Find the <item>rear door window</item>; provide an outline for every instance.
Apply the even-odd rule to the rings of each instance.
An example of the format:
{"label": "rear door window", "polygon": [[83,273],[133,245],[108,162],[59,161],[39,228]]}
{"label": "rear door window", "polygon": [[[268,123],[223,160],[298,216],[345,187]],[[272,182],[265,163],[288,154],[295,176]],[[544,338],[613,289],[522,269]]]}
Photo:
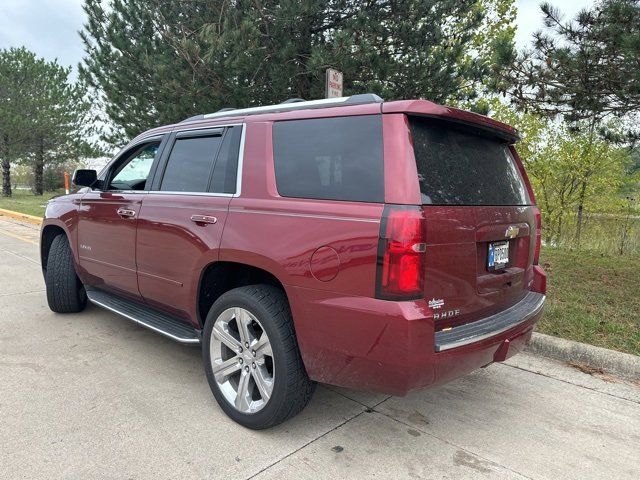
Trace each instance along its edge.
{"label": "rear door window", "polygon": [[367,202],[384,202],[382,127],[380,115],[359,116],[275,122],[273,128],[274,162],[277,188],[280,195],[288,197]]}
{"label": "rear door window", "polygon": [[231,194],[236,193],[236,189],[240,143],[241,143],[242,130],[242,126],[235,126],[227,129],[216,161],[211,182],[208,191],[216,193],[222,193]]}
{"label": "rear door window", "polygon": [[423,204],[446,205],[526,205],[530,203],[523,180],[507,143],[453,126],[426,119],[411,117],[410,123],[419,181]]}
{"label": "rear door window", "polygon": [[208,136],[180,137],[176,139],[169,156],[160,187],[160,191],[183,192],[207,192],[212,171],[216,157],[222,141],[222,134]]}

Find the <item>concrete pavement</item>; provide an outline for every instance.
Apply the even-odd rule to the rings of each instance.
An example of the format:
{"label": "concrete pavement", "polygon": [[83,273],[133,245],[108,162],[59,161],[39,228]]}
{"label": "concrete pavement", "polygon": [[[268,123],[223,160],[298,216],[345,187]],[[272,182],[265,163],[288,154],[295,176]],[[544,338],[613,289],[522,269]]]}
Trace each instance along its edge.
{"label": "concrete pavement", "polygon": [[115,315],[92,306],[79,315],[56,315],[48,310],[38,258],[38,228],[0,219],[0,479],[136,479],[159,478],[202,479],[361,478],[480,479],[640,479],[640,387],[614,379],[590,376],[558,362],[523,353],[505,364],[493,365],[440,388],[412,393],[403,399],[321,386],[310,405],[296,418],[276,428],[260,432],[248,431],[230,421],[215,404],[202,370],[199,348],[182,346]]}

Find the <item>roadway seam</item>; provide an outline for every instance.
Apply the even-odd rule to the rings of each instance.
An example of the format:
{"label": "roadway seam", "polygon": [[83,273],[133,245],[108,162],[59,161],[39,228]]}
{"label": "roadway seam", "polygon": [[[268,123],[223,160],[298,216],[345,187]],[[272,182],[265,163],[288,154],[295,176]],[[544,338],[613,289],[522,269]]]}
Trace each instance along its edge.
{"label": "roadway seam", "polygon": [[393,417],[383,411],[373,410],[376,412],[400,424],[420,432],[426,435],[441,441],[448,445],[459,449],[471,455],[479,458],[491,464],[516,474],[526,479],[535,480],[534,478],[521,473],[505,465],[499,463],[483,456],[457,444],[442,438],[419,427],[413,424],[408,423]]}
{"label": "roadway seam", "polygon": [[557,378],[543,373],[517,366],[504,363],[501,363],[503,366],[512,368],[537,375],[571,385],[581,388],[589,390],[596,393],[605,395],[621,400],[636,404],[640,404],[640,401],[637,401],[622,397],[608,392],[602,391],[592,387],[587,386],[574,383],[570,381]]}
{"label": "roadway seam", "polygon": [[23,295],[27,294],[44,292],[47,290],[45,289],[41,289],[39,290],[34,290],[21,292],[9,293],[2,293],[1,292],[0,297],[5,297]]}
{"label": "roadway seam", "polygon": [[6,253],[10,254],[34,264],[38,266],[40,266],[39,262],[21,254],[7,250],[3,248],[0,248],[0,250]]}
{"label": "roadway seam", "polygon": [[[366,408],[364,411],[339,425],[330,431],[309,442],[298,450],[303,448],[329,433],[344,425],[350,421],[365,413],[377,413],[405,426],[419,431],[426,435],[441,441],[451,446],[459,449],[469,454],[479,458],[493,465],[509,471],[529,480],[534,480],[533,478],[523,474],[509,467],[489,459],[481,455],[461,446],[439,437],[416,426],[402,421],[393,417],[386,413],[375,409],[380,405],[393,397],[388,396],[371,407],[357,400],[353,399],[342,393],[332,389],[328,388],[331,391]],[[283,458],[283,459],[296,452],[297,450]],[[267,467],[256,475],[257,475],[270,467]],[[274,464],[278,464],[280,460]],[[248,478],[253,478],[254,476]]]}
{"label": "roadway seam", "polygon": [[[367,411],[363,410],[332,428],[317,437],[312,439],[303,445],[295,449],[279,459],[255,473],[245,479],[245,480],[249,480],[254,478],[286,459],[313,443],[329,434],[362,415]],[[360,402],[353,401],[356,403],[362,405]]]}
{"label": "roadway seam", "polygon": [[392,397],[391,395],[386,396],[384,399],[376,403],[375,405],[371,406],[367,405],[360,401],[352,398],[332,388],[331,389],[332,385],[324,385],[324,387],[333,392],[347,399],[357,403],[369,410],[372,410],[379,405]]}

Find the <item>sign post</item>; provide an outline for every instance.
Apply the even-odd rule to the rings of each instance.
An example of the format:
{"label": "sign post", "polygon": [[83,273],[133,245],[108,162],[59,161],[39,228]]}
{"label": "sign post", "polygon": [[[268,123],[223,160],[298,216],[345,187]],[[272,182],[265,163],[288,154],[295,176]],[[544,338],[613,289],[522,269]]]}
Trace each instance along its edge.
{"label": "sign post", "polygon": [[70,192],[70,175],[69,173],[65,171],[64,174],[64,178],[65,194],[67,194],[67,196]]}
{"label": "sign post", "polygon": [[326,94],[326,98],[335,98],[342,97],[343,91],[343,73],[335,69],[330,68],[326,70],[326,86],[325,90]]}

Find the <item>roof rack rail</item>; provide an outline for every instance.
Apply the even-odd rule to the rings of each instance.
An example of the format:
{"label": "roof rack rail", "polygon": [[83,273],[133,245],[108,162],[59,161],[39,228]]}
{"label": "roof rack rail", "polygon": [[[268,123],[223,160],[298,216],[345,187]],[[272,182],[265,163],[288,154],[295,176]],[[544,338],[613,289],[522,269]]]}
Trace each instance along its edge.
{"label": "roof rack rail", "polygon": [[358,94],[347,97],[325,99],[306,101],[302,99],[290,99],[280,104],[237,109],[222,109],[216,112],[208,114],[202,114],[189,118],[179,123],[222,117],[229,117],[281,112],[297,110],[322,108],[363,104],[372,103],[382,103],[384,100],[377,95],[369,93],[367,94]]}
{"label": "roof rack rail", "polygon": [[200,120],[204,119],[204,114],[200,114],[193,116],[186,119],[178,123],[184,123],[193,121]]}

